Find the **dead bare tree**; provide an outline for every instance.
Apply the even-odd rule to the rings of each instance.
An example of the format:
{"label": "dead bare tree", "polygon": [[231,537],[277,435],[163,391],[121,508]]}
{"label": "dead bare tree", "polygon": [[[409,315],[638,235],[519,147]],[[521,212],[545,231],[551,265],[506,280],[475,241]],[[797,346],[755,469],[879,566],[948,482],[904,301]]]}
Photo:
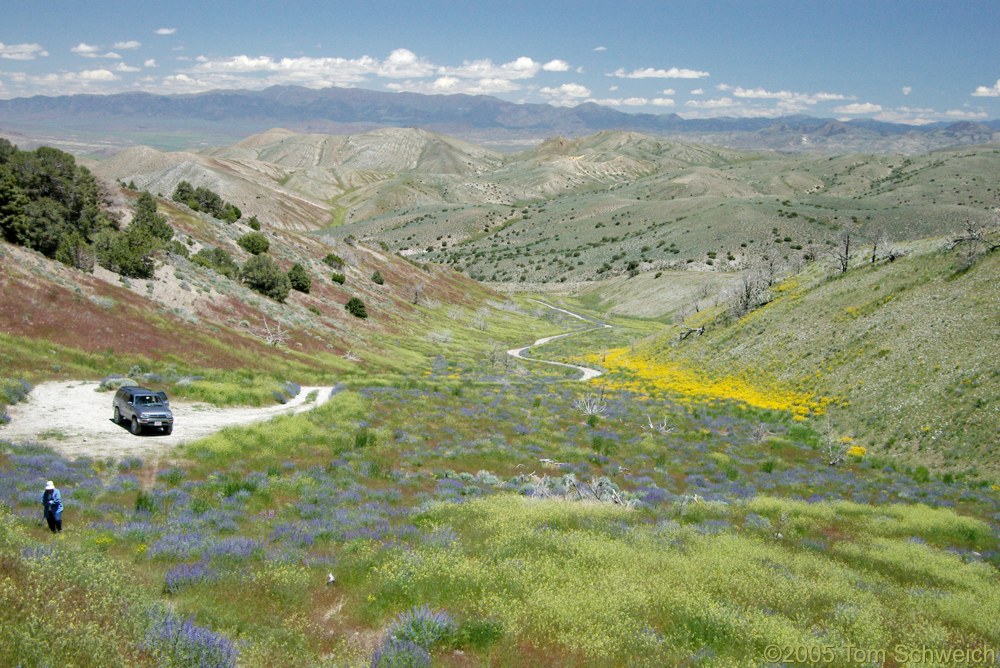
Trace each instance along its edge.
{"label": "dead bare tree", "polygon": [[741,275],[739,280],[732,290],[732,299],[731,310],[734,316],[738,318],[770,301],[770,293],[767,289],[766,282],[756,270],[747,270]]}
{"label": "dead bare tree", "polygon": [[681,305],[675,312],[673,316],[673,322],[679,326],[683,327],[685,321],[691,314],[691,308],[686,305]]}
{"label": "dead bare tree", "polygon": [[845,274],[849,270],[852,248],[852,243],[854,239],[853,233],[849,230],[844,230],[835,238],[829,252],[841,274]]}
{"label": "dead bare tree", "polygon": [[267,322],[266,318],[263,318],[263,328],[259,335],[266,343],[272,347],[278,347],[285,344],[289,336],[288,331],[281,326],[280,322],[275,322],[273,327]]}
{"label": "dead bare tree", "polygon": [[648,425],[642,426],[643,430],[654,431],[665,435],[674,431],[676,427],[669,426],[667,418],[664,418],[659,421],[654,423],[649,415],[647,415],[647,419]]}
{"label": "dead bare tree", "polygon": [[962,247],[962,262],[963,268],[968,268],[974,263],[977,257],[984,252],[991,252],[1000,248],[1000,242],[989,243],[988,238],[991,226],[986,225],[979,221],[967,219],[961,232],[950,240],[947,247],[951,250]]}
{"label": "dead bare tree", "polygon": [[494,368],[499,360],[499,357],[501,353],[500,347],[497,342],[492,342],[488,356],[488,360],[490,368]]}
{"label": "dead bare tree", "polygon": [[588,393],[583,397],[575,400],[574,405],[581,413],[588,416],[593,415],[602,416],[607,410],[607,404],[603,398],[604,392],[603,387],[598,394]]}
{"label": "dead bare tree", "polygon": [[769,435],[769,432],[765,423],[758,423],[751,429],[750,436],[752,441],[757,444],[763,443]]}
{"label": "dead bare tree", "polygon": [[777,246],[771,241],[761,242],[749,255],[747,263],[750,269],[756,272],[759,279],[768,287],[772,287],[784,266],[781,254]]}
{"label": "dead bare tree", "polygon": [[693,334],[700,335],[704,334],[705,329],[704,325],[696,328],[686,327],[682,327],[679,333],[679,341],[683,341]]}

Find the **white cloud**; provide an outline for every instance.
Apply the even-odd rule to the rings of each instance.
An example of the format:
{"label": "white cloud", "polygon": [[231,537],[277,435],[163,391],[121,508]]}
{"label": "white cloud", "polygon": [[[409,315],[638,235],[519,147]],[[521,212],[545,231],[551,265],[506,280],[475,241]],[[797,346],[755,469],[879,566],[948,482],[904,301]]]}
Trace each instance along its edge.
{"label": "white cloud", "polygon": [[[220,86],[226,83],[237,86],[257,87],[261,85],[294,84],[315,88],[358,84],[373,76],[394,79],[417,79],[431,76],[436,73],[445,74],[436,82],[420,86],[411,82],[393,89],[413,90],[422,87],[437,91],[451,86],[448,76],[455,76],[442,73],[435,65],[406,49],[395,49],[383,60],[367,56],[352,59],[337,57],[305,57],[276,59],[269,56],[256,56],[242,55],[225,58],[196,57],[197,64],[183,73],[192,75],[191,80],[205,82],[214,81]],[[484,86],[502,92],[506,87],[490,86],[487,82]],[[495,78],[484,74],[479,80],[488,80]],[[182,81],[183,85],[191,85],[190,81]],[[489,68],[483,68],[483,73],[489,73]]]}
{"label": "white cloud", "polygon": [[665,98],[655,98],[650,100],[650,104],[655,106],[666,107],[672,107],[676,104],[673,99]]}
{"label": "white cloud", "polygon": [[385,85],[388,90],[433,94],[448,94],[491,95],[513,92],[520,89],[519,85],[507,79],[497,78],[487,78],[476,80],[468,79],[452,76],[441,76],[432,81],[417,81],[409,80],[401,82],[392,82]]}
{"label": "white cloud", "polygon": [[697,88],[690,91],[691,96],[692,95],[702,95],[706,92],[701,88]]}
{"label": "white cloud", "polygon": [[619,86],[615,85],[609,87],[609,91],[612,92],[616,92],[618,89],[619,91]]}
{"label": "white cloud", "polygon": [[570,70],[570,66],[566,61],[555,59],[545,63],[542,67],[542,71],[555,72],[565,72]]}
{"label": "white cloud", "polygon": [[115,42],[113,48],[124,50],[131,50],[139,48],[142,44],[138,41],[134,40],[130,40],[126,41]]}
{"label": "white cloud", "polygon": [[119,76],[107,69],[95,69],[76,72],[66,72],[50,73],[42,75],[29,75],[21,72],[16,76],[11,76],[10,80],[18,85],[17,95],[23,95],[23,86],[29,86],[31,94],[71,95],[80,93],[97,92],[103,92],[111,90],[106,85],[120,80]]}
{"label": "white cloud", "polygon": [[121,59],[120,55],[112,51],[101,54],[100,52],[104,47],[82,43],[81,43],[76,46],[71,48],[71,52],[83,57],[90,58],[98,58]]}
{"label": "white cloud", "polygon": [[155,59],[148,59],[144,61],[144,67],[149,68],[154,68],[158,67],[157,62]]}
{"label": "white cloud", "polygon": [[419,58],[416,54],[404,48],[399,48],[392,51],[379,67],[377,72],[379,76],[390,78],[421,77],[431,75],[434,71],[434,66],[424,59]]}
{"label": "white cloud", "polygon": [[642,97],[631,97],[622,100],[622,104],[626,106],[646,106],[649,102],[648,98]]}
{"label": "white cloud", "polygon": [[94,70],[85,70],[78,73],[79,79],[83,81],[114,81],[119,80],[119,77],[109,70],[105,69],[98,69]]}
{"label": "white cloud", "polygon": [[667,88],[669,89],[663,89],[661,92],[662,96],[663,95],[671,96],[676,94],[676,91],[673,89]]}
{"label": "white cloud", "polygon": [[559,96],[565,96],[579,98],[590,96],[592,92],[587,87],[579,84],[567,83],[555,88],[545,87],[540,89],[539,92],[546,95]]}
{"label": "white cloud", "polygon": [[666,69],[658,69],[646,67],[628,72],[621,68],[606,76],[614,76],[620,78],[638,79],[651,78],[669,78],[696,79],[710,76],[709,72],[673,67]]}
{"label": "white cloud", "polygon": [[731,88],[727,86],[733,96],[737,98],[756,100],[778,100],[778,109],[785,113],[795,113],[803,111],[820,102],[841,101],[849,98],[840,94],[823,92],[817,93],[803,93],[784,90],[778,91],[770,91],[760,87],[749,89],[741,87]]}
{"label": "white cloud", "polygon": [[164,36],[172,35],[176,33],[176,28],[160,28],[155,31],[155,34],[159,35]]}
{"label": "white cloud", "polygon": [[901,91],[904,96],[909,96],[912,91],[912,87],[910,86],[906,86],[902,87]]}
{"label": "white cloud", "polygon": [[0,58],[14,60],[33,60],[38,57],[44,57],[50,55],[41,45],[33,43],[13,44],[5,44],[0,41]]}
{"label": "white cloud", "polygon": [[98,54],[101,48],[100,46],[86,44],[81,42],[80,44],[71,48],[71,52],[84,57],[97,57]]}
{"label": "white cloud", "polygon": [[[897,110],[883,110],[872,117],[873,119],[884,122],[906,124],[918,126],[936,122],[936,119],[931,116],[916,114],[912,112]],[[844,117],[837,120],[847,121],[852,120],[850,117]]]}
{"label": "white cloud", "polygon": [[720,98],[702,100],[689,100],[685,102],[685,106],[697,109],[727,109],[736,106],[736,104],[732,98],[726,97]]}
{"label": "white cloud", "polygon": [[602,52],[607,51],[607,47],[603,46],[598,46],[593,49],[596,52]]}
{"label": "white cloud", "polygon": [[964,120],[985,120],[989,118],[989,115],[985,112],[978,112],[959,110],[947,110],[945,114],[948,118]]}
{"label": "white cloud", "polygon": [[567,83],[557,87],[543,87],[537,92],[549,98],[549,102],[561,106],[566,106],[578,104],[584,98],[591,96],[591,90],[584,85],[572,83]]}
{"label": "white cloud", "polygon": [[865,114],[873,114],[884,111],[880,105],[872,103],[853,103],[851,104],[839,106],[834,108],[834,112],[838,113],[854,115]]}
{"label": "white cloud", "polygon": [[978,86],[974,92],[970,95],[980,97],[1000,97],[1000,79],[998,79],[996,83],[991,86]]}
{"label": "white cloud", "polygon": [[529,57],[522,56],[508,63],[498,65],[493,63],[490,59],[486,59],[471,61],[464,61],[460,67],[438,67],[437,72],[442,75],[466,78],[472,78],[522,79],[534,77],[543,66]]}
{"label": "white cloud", "polygon": [[117,72],[128,73],[132,73],[141,71],[141,68],[127,65],[124,63],[120,62],[115,65],[113,69]]}

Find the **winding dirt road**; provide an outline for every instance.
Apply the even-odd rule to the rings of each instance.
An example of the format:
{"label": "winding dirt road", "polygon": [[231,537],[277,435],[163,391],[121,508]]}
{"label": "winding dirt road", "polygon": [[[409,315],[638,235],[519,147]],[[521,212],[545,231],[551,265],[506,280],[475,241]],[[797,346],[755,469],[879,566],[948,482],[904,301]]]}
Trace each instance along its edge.
{"label": "winding dirt road", "polygon": [[[202,403],[171,401],[171,409],[175,417],[173,433],[167,436],[153,431],[136,436],[112,420],[112,400],[114,393],[110,391],[99,392],[95,381],[42,383],[33,389],[27,400],[7,408],[12,422],[0,426],[0,439],[16,442],[37,442],[72,458],[83,456],[120,459],[131,456],[147,457],[165,454],[176,446],[211,434],[225,427],[266,420],[279,415],[307,410],[328,400],[333,387],[302,387],[298,395],[285,404],[258,408],[221,408]],[[307,402],[314,391],[315,398]]]}
{"label": "winding dirt road", "polygon": [[543,345],[552,341],[601,329],[611,328],[611,325],[595,321],[562,308],[556,307],[538,300],[530,300],[549,308],[564,313],[577,319],[598,325],[595,327],[542,338],[537,340],[531,345],[507,351],[508,355],[528,361],[573,369],[582,372],[582,376],[578,381],[587,381],[600,376],[604,373],[592,368],[559,362],[526,357],[522,354],[525,350]]}

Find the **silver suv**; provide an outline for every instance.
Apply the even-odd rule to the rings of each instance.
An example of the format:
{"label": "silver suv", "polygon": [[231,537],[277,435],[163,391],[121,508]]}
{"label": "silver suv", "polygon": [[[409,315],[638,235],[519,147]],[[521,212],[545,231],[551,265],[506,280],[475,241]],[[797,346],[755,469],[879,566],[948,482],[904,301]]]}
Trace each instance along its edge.
{"label": "silver suv", "polygon": [[169,401],[165,392],[157,392],[137,386],[123,386],[117,390],[113,400],[113,418],[116,424],[127,424],[131,432],[136,435],[141,434],[144,427],[158,428],[165,434],[171,434],[174,420],[173,415],[169,407]]}

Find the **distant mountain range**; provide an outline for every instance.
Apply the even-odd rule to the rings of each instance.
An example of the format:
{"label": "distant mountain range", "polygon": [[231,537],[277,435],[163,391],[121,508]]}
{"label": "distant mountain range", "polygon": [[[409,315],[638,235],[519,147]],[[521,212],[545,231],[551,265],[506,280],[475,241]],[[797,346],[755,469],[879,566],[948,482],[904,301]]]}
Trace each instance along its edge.
{"label": "distant mountain range", "polygon": [[574,107],[512,103],[488,96],[391,93],[352,88],[311,89],[292,86],[276,86],[259,91],[231,90],[181,95],[141,93],[0,99],[0,134],[22,144],[49,142],[80,153],[109,153],[129,145],[144,144],[167,150],[225,144],[246,136],[280,126],[300,132],[351,134],[387,127],[416,127],[495,147],[521,148],[553,136],[577,137],[603,130],[632,130],[681,140],[747,150],[760,149],[801,152],[919,153],[948,146],[1000,142],[1000,121],[947,123],[915,126],[866,120],[841,121],[811,117],[683,119],[676,114],[631,114],[588,102]]}

